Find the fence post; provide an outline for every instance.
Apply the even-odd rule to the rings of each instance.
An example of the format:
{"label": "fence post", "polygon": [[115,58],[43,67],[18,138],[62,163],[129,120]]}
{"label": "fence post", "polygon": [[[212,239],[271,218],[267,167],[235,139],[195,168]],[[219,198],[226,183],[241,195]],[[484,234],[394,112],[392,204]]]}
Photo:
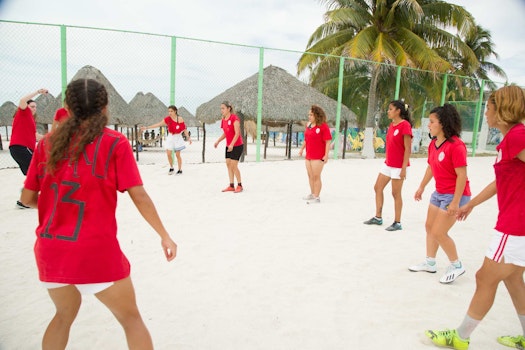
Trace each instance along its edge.
{"label": "fence post", "polygon": [[[256,162],[260,162],[260,156],[261,136],[262,114],[263,91],[264,65],[264,48],[260,46],[259,51],[259,65],[258,84],[257,107],[257,111],[256,134]],[[245,141],[247,145],[247,138]]]}
{"label": "fence post", "polygon": [[479,123],[481,115],[481,108],[483,103],[484,91],[485,80],[483,79],[482,78],[480,89],[479,98],[478,102],[476,106],[476,115],[474,121],[473,131],[472,148],[472,156],[474,157],[476,152],[478,135]]}
{"label": "fence post", "polygon": [[61,40],[61,93],[62,106],[65,99],[65,93],[67,86],[67,28],[64,24],[60,26]]}

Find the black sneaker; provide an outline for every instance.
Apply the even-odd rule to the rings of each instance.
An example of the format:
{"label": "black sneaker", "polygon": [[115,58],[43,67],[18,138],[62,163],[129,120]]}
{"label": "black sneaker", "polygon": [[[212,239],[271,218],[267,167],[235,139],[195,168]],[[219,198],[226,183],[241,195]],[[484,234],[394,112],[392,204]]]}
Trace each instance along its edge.
{"label": "black sneaker", "polygon": [[17,208],[22,209],[30,209],[30,207],[23,204],[23,203],[19,201],[18,200],[16,204]]}
{"label": "black sneaker", "polygon": [[169,175],[173,175],[174,171],[174,169],[172,168],[170,168],[168,174]]}
{"label": "black sneaker", "polygon": [[179,170],[175,173],[178,175],[182,174],[182,170]]}

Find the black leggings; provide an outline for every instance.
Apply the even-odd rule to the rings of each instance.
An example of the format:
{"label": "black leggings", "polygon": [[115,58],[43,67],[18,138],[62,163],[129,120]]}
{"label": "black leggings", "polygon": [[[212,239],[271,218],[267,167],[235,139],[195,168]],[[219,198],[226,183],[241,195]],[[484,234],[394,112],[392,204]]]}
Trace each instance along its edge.
{"label": "black leggings", "polygon": [[26,175],[32,158],[33,152],[33,151],[28,148],[24,146],[17,145],[13,145],[9,147],[10,153],[13,159],[18,163],[23,174]]}

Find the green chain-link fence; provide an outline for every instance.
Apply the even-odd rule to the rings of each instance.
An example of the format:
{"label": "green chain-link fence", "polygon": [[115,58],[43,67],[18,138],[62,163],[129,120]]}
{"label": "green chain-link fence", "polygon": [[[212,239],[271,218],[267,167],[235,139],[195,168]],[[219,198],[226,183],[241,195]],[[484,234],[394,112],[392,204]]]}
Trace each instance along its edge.
{"label": "green chain-link fence", "polygon": [[[0,135],[2,139],[0,154],[0,168],[15,167],[16,163],[10,157],[8,148],[14,107],[22,96],[43,86],[49,90],[50,96],[37,98],[39,132],[49,131],[53,113],[61,103],[61,96],[67,84],[75,75],[88,73],[102,79],[106,79],[113,109],[111,116],[112,126],[126,134],[137,151],[137,160],[141,163],[168,163],[160,142],[143,142],[140,148],[136,146],[138,127],[159,122],[168,112],[148,107],[148,100],[131,108],[132,102],[148,95],[165,107],[172,104],[189,111],[188,120],[195,115],[198,107],[269,66],[279,67],[291,75],[296,76],[297,64],[303,52],[208,41],[163,35],[70,26],[0,21],[0,64],[2,75],[0,82]],[[393,83],[390,90],[380,92],[385,104],[398,97],[404,99],[410,104],[416,121],[413,151],[423,151],[426,140],[425,117],[433,106],[439,104],[423,87],[423,80],[433,79],[442,102],[461,99],[456,104],[463,118],[465,132],[462,136],[472,147],[472,153],[494,149],[493,144],[499,141],[498,135],[483,124],[483,99],[487,97],[476,89],[468,95],[455,96],[458,91],[477,82],[467,77],[448,76],[444,78],[432,72],[423,72],[393,68],[391,79]],[[253,133],[244,140],[248,146],[245,161],[254,161],[296,158],[302,137],[300,126],[296,129],[282,121],[284,116],[296,123],[307,119],[308,107],[296,115],[275,116],[279,123],[261,122],[261,115],[267,115],[269,110],[262,110],[264,95],[253,97],[259,104],[256,115],[247,116],[253,121],[244,129]],[[357,121],[339,117],[347,112],[335,101],[338,108],[328,111],[334,131],[334,158],[346,157],[350,151],[358,153],[362,144],[363,113],[358,104],[340,97],[357,116]],[[189,129],[195,142],[182,152],[184,163],[218,162],[224,160],[224,148],[214,149],[212,145],[221,132],[215,120],[220,119],[220,104],[215,115],[206,117],[206,125],[197,120]],[[375,137],[384,140],[386,108],[381,108]],[[280,86],[282,98],[274,103],[275,110],[295,101],[288,100],[286,86]],[[376,153],[385,152],[379,139]],[[366,101],[366,89],[361,93]],[[156,135],[164,131],[155,129]],[[319,102],[311,99],[310,104]],[[247,106],[233,106],[241,109]],[[291,138],[286,137],[291,130]],[[262,85],[270,83],[263,80]]]}

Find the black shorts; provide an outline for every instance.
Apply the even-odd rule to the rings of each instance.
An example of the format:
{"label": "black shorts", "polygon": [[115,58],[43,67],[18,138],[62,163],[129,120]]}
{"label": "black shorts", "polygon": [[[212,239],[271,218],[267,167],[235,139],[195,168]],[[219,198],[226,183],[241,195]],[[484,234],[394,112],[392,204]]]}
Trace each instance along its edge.
{"label": "black shorts", "polygon": [[226,147],[225,154],[225,158],[234,160],[239,161],[242,154],[244,150],[244,145],[237,145],[239,146],[234,146],[231,152],[228,152],[228,147]]}
{"label": "black shorts", "polygon": [[13,145],[9,147],[10,153],[13,159],[18,163],[23,174],[26,175],[32,158],[33,152],[33,151],[28,148],[24,146],[18,145]]}

